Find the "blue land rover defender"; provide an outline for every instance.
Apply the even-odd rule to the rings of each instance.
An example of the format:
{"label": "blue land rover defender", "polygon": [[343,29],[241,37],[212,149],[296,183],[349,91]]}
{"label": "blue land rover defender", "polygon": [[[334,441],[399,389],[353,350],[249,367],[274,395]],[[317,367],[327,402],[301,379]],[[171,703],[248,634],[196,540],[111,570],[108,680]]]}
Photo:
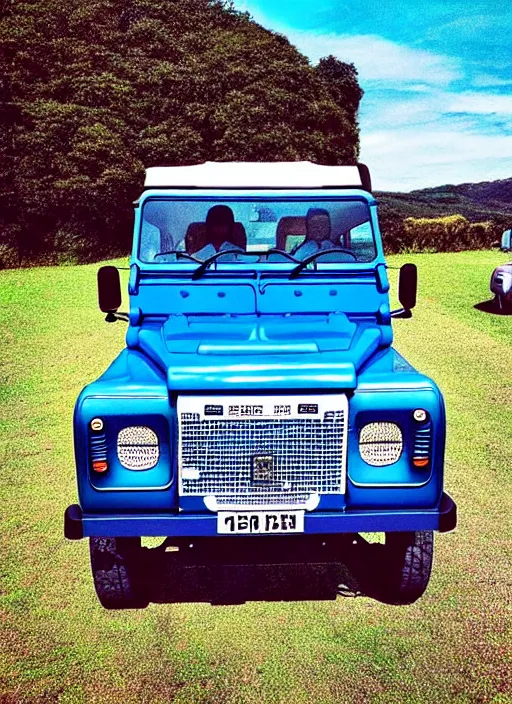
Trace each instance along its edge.
{"label": "blue land rover defender", "polygon": [[75,407],[74,432],[79,502],[65,510],[65,536],[70,539],[89,537],[93,577],[100,602],[107,608],[143,608],[150,598],[141,537],[163,536],[162,548],[185,552],[193,547],[210,560],[239,559],[264,565],[275,560],[305,563],[342,559],[344,546],[358,543],[360,533],[383,533],[375,579],[388,603],[411,604],[424,592],[431,573],[434,531],[451,531],[456,525],[456,505],[443,490],[445,413],[442,395],[434,382],[414,369],[392,346],[392,318],[409,318],[416,301],[417,272],[414,265],[403,265],[399,278],[400,309],[390,311],[388,277],[368,168],[364,166],[323,166],[310,163],[206,163],[199,166],[148,168],[144,191],[135,205],[135,222],[129,281],[129,310],[122,314],[119,272],[111,265],[98,271],[99,303],[107,321],[127,320],[126,347],[100,378],[82,390]]}

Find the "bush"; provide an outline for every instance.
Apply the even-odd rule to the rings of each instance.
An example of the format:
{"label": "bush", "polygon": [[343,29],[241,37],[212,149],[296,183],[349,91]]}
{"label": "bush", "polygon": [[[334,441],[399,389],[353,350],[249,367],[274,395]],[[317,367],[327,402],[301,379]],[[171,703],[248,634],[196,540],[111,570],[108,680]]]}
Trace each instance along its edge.
{"label": "bush", "polygon": [[387,253],[416,252],[442,252],[489,248],[500,238],[501,228],[498,224],[491,221],[471,223],[461,215],[456,214],[448,216],[433,218],[422,218],[388,219],[383,230],[384,247]]}

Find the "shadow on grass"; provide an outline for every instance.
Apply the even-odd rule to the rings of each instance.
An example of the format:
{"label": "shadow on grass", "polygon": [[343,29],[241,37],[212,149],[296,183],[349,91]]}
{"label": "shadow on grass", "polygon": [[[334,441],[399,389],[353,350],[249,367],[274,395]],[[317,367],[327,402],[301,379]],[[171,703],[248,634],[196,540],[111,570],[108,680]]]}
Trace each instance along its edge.
{"label": "shadow on grass", "polygon": [[487,313],[498,315],[508,316],[512,315],[512,305],[508,304],[504,305],[501,309],[496,299],[492,299],[490,300],[475,304],[473,307],[477,310]]}
{"label": "shadow on grass", "polygon": [[216,556],[215,560],[204,549],[195,554],[195,547],[184,546],[178,551],[167,552],[165,542],[161,547],[147,550],[145,572],[150,594],[150,601],[154,603],[175,603],[206,602],[214,605],[241,604],[250,601],[288,601],[333,600],[340,596],[349,597],[368,596],[381,601],[385,601],[379,589],[381,570],[379,557],[382,546],[368,543],[355,535],[353,540],[335,546],[320,544],[317,553],[307,556],[307,563],[300,562],[302,556],[292,555],[285,549],[280,557],[279,552],[269,556],[272,564],[259,564],[258,551],[238,551],[230,555]]}

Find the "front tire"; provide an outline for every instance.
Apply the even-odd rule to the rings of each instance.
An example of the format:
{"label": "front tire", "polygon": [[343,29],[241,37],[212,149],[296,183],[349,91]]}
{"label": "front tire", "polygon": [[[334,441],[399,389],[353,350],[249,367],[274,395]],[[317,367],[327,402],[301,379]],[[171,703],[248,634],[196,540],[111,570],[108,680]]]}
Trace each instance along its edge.
{"label": "front tire", "polygon": [[384,558],[382,566],[384,581],[384,595],[387,603],[401,605],[408,605],[413,603],[421,597],[426,590],[431,574],[433,559],[434,540],[432,531],[416,531],[418,532],[394,533],[386,533],[386,540],[384,548]]}
{"label": "front tire", "polygon": [[147,587],[144,582],[145,568],[144,557],[145,551],[141,546],[140,538],[120,538],[90,537],[90,548],[91,566],[95,588],[99,601],[105,609],[122,609],[145,608],[149,602]]}

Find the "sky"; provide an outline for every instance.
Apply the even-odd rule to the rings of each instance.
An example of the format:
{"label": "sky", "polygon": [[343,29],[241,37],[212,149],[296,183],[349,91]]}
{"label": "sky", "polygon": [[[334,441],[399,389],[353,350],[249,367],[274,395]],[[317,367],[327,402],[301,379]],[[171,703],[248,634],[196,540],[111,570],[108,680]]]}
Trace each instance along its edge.
{"label": "sky", "polygon": [[362,0],[356,1],[334,0],[235,0],[235,7],[252,15],[253,19],[267,28],[283,34],[315,65],[321,57],[331,54],[357,67],[360,85],[365,92],[359,111],[361,153],[360,161],[369,165],[375,190],[408,191],[423,187],[512,178],[512,0]]}

